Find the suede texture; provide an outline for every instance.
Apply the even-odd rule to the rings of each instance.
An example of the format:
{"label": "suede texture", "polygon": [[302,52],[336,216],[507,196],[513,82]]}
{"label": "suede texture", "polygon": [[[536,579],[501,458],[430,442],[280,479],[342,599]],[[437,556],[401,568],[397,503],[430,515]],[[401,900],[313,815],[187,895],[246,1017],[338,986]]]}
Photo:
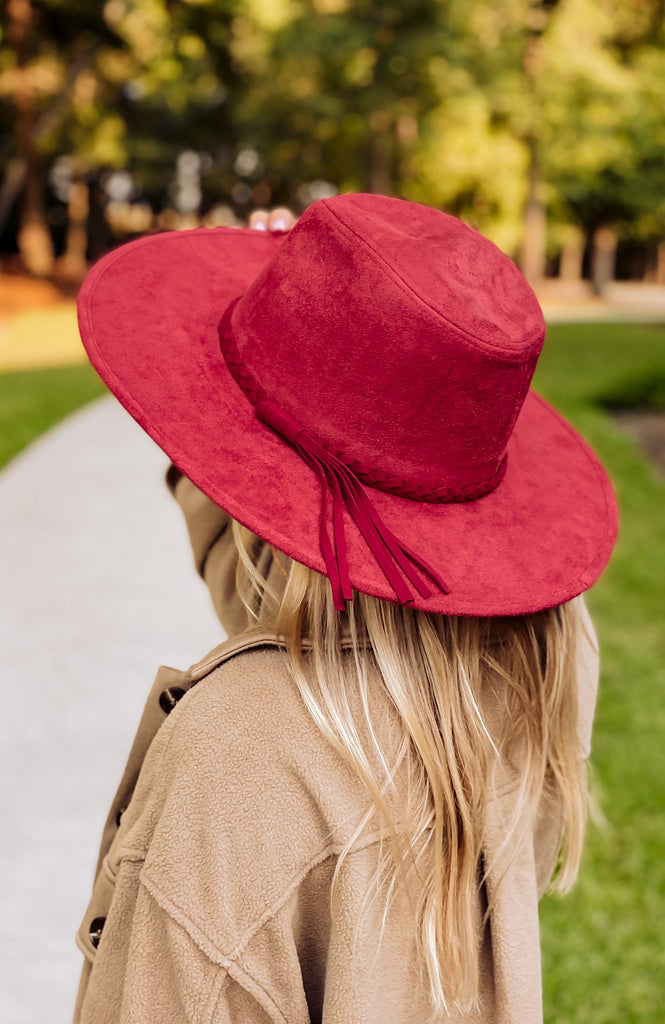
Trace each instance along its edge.
{"label": "suede texture", "polygon": [[[417,607],[448,614],[505,615],[525,613],[567,601],[590,587],[607,563],[617,532],[617,511],[611,484],[596,457],[575,431],[528,388],[545,329],[535,296],[510,260],[486,239],[454,218],[412,203],[353,194],[313,204],[286,238],[243,229],[204,229],[146,237],[112,252],[92,270],[79,294],[80,332],[94,366],[127,409],[172,459],[215,503],[286,554],[325,574],[319,539],[320,486],[313,472],[285,440],[260,421],[219,351],[218,324],[231,299],[242,296],[233,315],[234,339],[250,373],[274,400],[346,460],[423,487],[468,486],[492,474],[506,453],[507,471],[494,491],[473,501],[444,504],[413,500],[370,487],[371,501],[390,531],[444,577],[451,591],[413,600]],[[354,588],[391,600],[396,597],[353,521],[345,514],[350,576]]]}
{"label": "suede texture", "polygon": [[[416,883],[391,906],[380,945],[383,904],[380,896],[361,925],[363,904],[377,860],[380,834],[370,823],[344,865],[331,918],[329,907],[332,878],[342,846],[353,833],[371,799],[361,782],[321,733],[294,684],[278,639],[267,633],[248,634],[249,618],[233,586],[237,560],[227,515],[173,469],[168,482],[186,517],[196,559],[227,629],[235,636],[186,672],[164,667],[158,673],[104,831],[94,890],[77,938],[85,958],[74,1018],[75,1024],[366,1024],[424,1024],[430,1013],[425,991],[419,982],[410,903],[418,899]],[[542,1024],[538,902],[554,866],[561,808],[544,802],[505,867],[506,821],[519,794],[520,764],[502,762],[488,809],[483,856],[489,879],[473,908],[481,951],[481,1000],[477,1014],[442,1016],[436,1024]],[[588,634],[579,654],[579,735],[581,756],[588,755],[598,676],[598,658],[591,624],[580,604]],[[395,711],[375,671],[369,671],[369,707],[377,739],[389,759],[396,750]],[[480,702],[490,732],[498,730],[504,710],[503,679],[488,677]],[[267,544],[257,544],[254,556],[278,591],[284,578]],[[365,742],[368,737],[349,653],[349,704]],[[166,687],[179,687],[185,694],[167,717],[158,699]],[[397,774],[393,808],[404,800],[408,781],[404,772]],[[98,948],[90,940],[91,925],[104,919]],[[489,921],[483,925],[487,897],[493,902]]]}
{"label": "suede texture", "polygon": [[318,204],[311,208],[239,303],[232,320],[236,342],[247,368],[270,396],[347,462],[361,462],[381,473],[424,488],[462,487],[492,476],[505,451],[509,433],[526,393],[546,329],[535,297],[513,264],[488,241],[457,219],[417,205],[374,197],[369,209],[353,197],[342,197],[343,202]]}

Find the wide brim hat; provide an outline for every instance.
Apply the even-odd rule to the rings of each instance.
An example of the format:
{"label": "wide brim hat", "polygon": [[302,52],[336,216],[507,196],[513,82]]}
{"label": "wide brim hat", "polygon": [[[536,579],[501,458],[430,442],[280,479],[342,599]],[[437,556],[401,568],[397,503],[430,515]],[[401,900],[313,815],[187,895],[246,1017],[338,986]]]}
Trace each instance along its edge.
{"label": "wide brim hat", "polygon": [[617,533],[617,511],[613,490],[602,465],[580,435],[529,386],[546,331],[536,297],[513,263],[488,240],[457,219],[421,205],[372,195],[345,195],[312,204],[289,234],[232,228],[198,229],[147,236],[112,251],[92,268],[79,294],[79,324],[83,342],[98,373],[129,412],[187,477],[236,520],[294,559],[330,577],[339,608],[354,590],[437,613],[504,617],[533,612],[568,601],[591,586],[607,564]]}

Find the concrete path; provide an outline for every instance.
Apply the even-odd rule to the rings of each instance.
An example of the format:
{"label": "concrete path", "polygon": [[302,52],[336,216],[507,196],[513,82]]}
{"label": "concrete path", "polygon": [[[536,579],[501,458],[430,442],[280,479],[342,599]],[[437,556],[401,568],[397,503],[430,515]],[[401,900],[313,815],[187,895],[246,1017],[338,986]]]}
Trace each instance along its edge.
{"label": "concrete path", "polygon": [[587,281],[573,284],[555,279],[548,279],[536,291],[547,323],[600,321],[607,322],[665,322],[665,285],[623,281],[614,282],[606,287],[601,298],[594,295]]}
{"label": "concrete path", "polygon": [[88,902],[101,829],[158,664],[186,667],[225,638],[192,566],[184,523],[162,480],[168,460],[112,398],[104,398],[76,413],[28,448],[0,476],[0,673],[2,681],[2,714],[0,726],[0,904],[0,1021],[7,1024],[69,1024],[82,960],[73,938]]}

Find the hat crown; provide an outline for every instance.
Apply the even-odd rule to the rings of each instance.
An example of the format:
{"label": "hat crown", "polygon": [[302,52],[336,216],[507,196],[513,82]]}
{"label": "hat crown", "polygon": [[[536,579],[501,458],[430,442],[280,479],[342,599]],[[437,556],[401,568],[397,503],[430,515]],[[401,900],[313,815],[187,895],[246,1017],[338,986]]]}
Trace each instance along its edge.
{"label": "hat crown", "polygon": [[462,496],[495,475],[528,389],[546,329],[541,311],[530,287],[510,259],[482,235],[453,217],[420,205],[374,195],[345,195],[312,204],[235,308],[232,326],[237,353],[262,390],[329,448],[378,479],[394,480],[420,491],[447,489]]}

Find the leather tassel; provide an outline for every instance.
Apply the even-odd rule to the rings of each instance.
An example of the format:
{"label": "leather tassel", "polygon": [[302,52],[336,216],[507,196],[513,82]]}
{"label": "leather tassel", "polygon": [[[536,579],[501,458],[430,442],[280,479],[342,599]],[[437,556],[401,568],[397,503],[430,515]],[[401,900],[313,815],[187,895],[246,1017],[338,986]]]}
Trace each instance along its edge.
{"label": "leather tassel", "polygon": [[[345,601],[352,599],[343,516],[344,508],[349,513],[391,586],[398,601],[403,604],[413,603],[413,595],[406,581],[410,583],[425,600],[432,592],[420,575],[426,576],[444,593],[449,593],[449,587],[434,570],[395,537],[382,520],[358,478],[348,466],[319,442],[290,415],[270,400],[259,400],[255,406],[256,416],[293,446],[316,474],[321,484],[322,496],[319,530],[320,544],[332,588],[336,610],[345,611]],[[328,509],[332,502],[332,541],[328,532]]]}

